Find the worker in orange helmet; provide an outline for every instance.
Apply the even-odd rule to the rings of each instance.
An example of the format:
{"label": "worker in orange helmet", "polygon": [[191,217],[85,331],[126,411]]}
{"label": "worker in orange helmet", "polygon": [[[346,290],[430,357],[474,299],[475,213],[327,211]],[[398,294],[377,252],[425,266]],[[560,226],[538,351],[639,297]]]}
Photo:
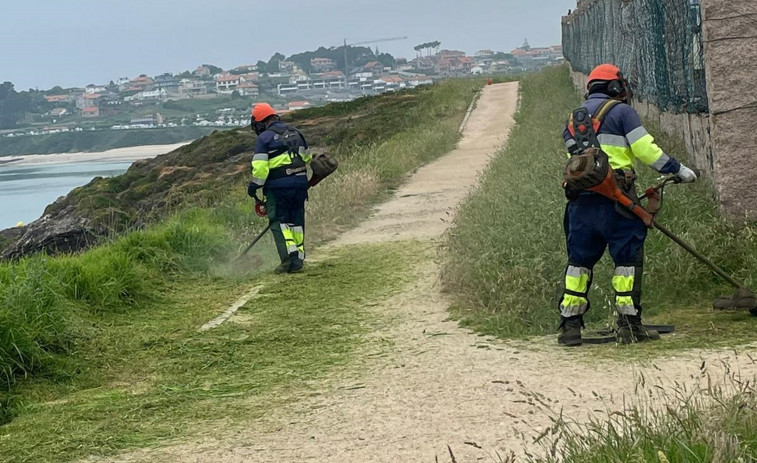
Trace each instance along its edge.
{"label": "worker in orange helmet", "polygon": [[[599,194],[586,190],[576,191],[566,188],[566,195],[569,201],[564,222],[569,260],[564,279],[564,291],[559,303],[562,322],[558,343],[568,346],[580,345],[583,316],[590,308],[588,296],[593,277],[593,268],[608,248],[615,264],[615,270],[612,282],[615,293],[619,342],[626,343],[659,339],[659,333],[644,327],[642,320],[641,289],[643,265],[643,248],[647,233],[646,225],[637,217],[618,207],[615,202]],[[587,148],[598,148],[608,155],[610,165],[624,194],[634,201],[638,201],[635,185],[636,174],[633,166],[637,159],[661,174],[673,174],[684,182],[694,182],[697,178],[696,173],[662,150],[644,127],[638,114],[628,103],[630,92],[626,80],[618,67],[611,64],[603,64],[593,69],[587,80],[587,96],[583,106],[574,112],[563,136],[569,156],[582,154]],[[579,133],[583,127],[579,123],[585,113],[598,121],[595,135],[590,142]]]}
{"label": "worker in orange helmet", "polygon": [[[302,270],[305,257],[304,239],[305,215],[305,203],[308,197],[308,187],[307,166],[313,158],[302,132],[282,122],[272,107],[266,103],[254,104],[251,114],[252,129],[258,136],[255,146],[255,152],[252,162],[252,179],[248,186],[248,195],[256,200],[256,213],[262,216],[267,216],[281,263],[276,269],[275,273],[295,273]],[[261,188],[265,201],[257,195]]]}

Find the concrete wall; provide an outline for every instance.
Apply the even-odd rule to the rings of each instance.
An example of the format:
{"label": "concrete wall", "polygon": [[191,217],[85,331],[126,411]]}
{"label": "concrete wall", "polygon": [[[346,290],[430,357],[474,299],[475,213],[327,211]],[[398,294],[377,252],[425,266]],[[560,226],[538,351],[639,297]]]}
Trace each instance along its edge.
{"label": "concrete wall", "polygon": [[703,35],[706,60],[705,67],[710,110],[711,140],[714,156],[714,178],[719,199],[723,209],[732,219],[741,220],[745,217],[751,220],[757,219],[757,0],[702,0]]}

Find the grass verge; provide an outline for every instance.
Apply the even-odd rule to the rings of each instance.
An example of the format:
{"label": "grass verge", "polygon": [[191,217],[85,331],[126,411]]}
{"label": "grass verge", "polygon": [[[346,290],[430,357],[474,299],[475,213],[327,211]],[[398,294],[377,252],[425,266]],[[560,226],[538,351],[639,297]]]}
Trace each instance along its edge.
{"label": "grass verge", "polygon": [[[262,242],[247,258],[234,261],[237,252],[263,227],[263,220],[255,217],[243,186],[207,175],[218,188],[206,192],[200,183],[188,182],[182,196],[195,192],[193,206],[142,230],[134,231],[80,255],[55,258],[40,256],[0,265],[0,431],[0,456],[6,461],[65,461],[87,455],[106,455],[119,449],[143,446],[162,439],[191,433],[195,424],[218,420],[253,419],[275,404],[271,391],[291,388],[347,361],[363,327],[359,304],[367,298],[378,297],[401,283],[402,261],[411,251],[365,246],[338,256],[340,264],[323,263],[304,276],[305,288],[280,285],[281,280],[262,277],[266,288],[247,323],[225,326],[206,336],[195,333],[199,320],[206,321],[244,292],[243,281],[272,266],[275,258],[271,243]],[[312,191],[308,217],[308,244],[327,241],[359,220],[412,170],[455,147],[458,126],[480,82],[470,80],[451,81],[426,89],[394,96],[401,101],[378,114],[370,113],[371,120],[381,122],[368,136],[359,129],[367,123],[346,121],[340,129],[345,138],[336,143],[340,164],[339,172]],[[250,142],[249,136],[227,131],[202,140],[186,149],[204,150],[203,159],[231,159],[227,149],[239,155]],[[137,205],[147,191],[156,191],[150,182],[160,169],[139,176],[137,171],[94,185],[113,194],[119,182],[142,182],[127,202]],[[111,201],[84,188],[76,192],[78,203],[90,201],[96,211]],[[165,163],[184,153],[180,149],[164,158]],[[339,108],[316,108],[326,116]],[[202,159],[192,159],[188,167],[197,167]],[[323,141],[334,134],[317,134]],[[243,401],[237,414],[235,400]],[[163,202],[173,204],[170,194]]]}
{"label": "grass verge", "polygon": [[[164,285],[188,275],[217,275],[234,279],[246,275],[245,269],[266,266],[271,243],[261,242],[249,258],[230,266],[229,257],[262,229],[264,221],[253,214],[253,202],[245,195],[246,187],[218,172],[249,170],[228,160],[250,148],[253,138],[251,134],[232,131],[214,134],[158,159],[153,169],[146,162],[132,167],[126,175],[93,181],[90,186],[75,190],[68,199],[78,207],[89,208],[108,218],[124,216],[126,227],[137,215],[151,215],[140,206],[147,199],[164,206],[184,201],[173,197],[191,198],[195,208],[178,212],[170,219],[145,230],[136,231],[82,255],[55,259],[40,257],[0,265],[0,382],[0,391],[9,389],[17,375],[54,374],[57,357],[66,356],[72,340],[78,337],[74,308],[88,312],[130,311],[158,298]],[[312,191],[307,217],[308,244],[319,243],[333,238],[360,219],[413,169],[453,148],[458,138],[457,127],[475,91],[483,82],[472,80],[449,80],[438,85],[376,98],[380,110],[371,107],[371,99],[317,108],[301,117],[310,123],[316,139],[336,147],[341,166],[338,172]],[[218,166],[214,172],[197,173],[201,165],[215,162]],[[323,129],[337,126],[341,139]],[[354,117],[344,116],[357,108],[362,112]],[[326,123],[323,118],[343,118]],[[315,123],[313,117],[322,119],[321,124]],[[118,212],[111,212],[114,203]]]}
{"label": "grass verge", "polygon": [[142,311],[97,313],[86,316],[91,338],[77,346],[73,361],[78,367],[63,381],[26,381],[12,397],[17,418],[0,428],[0,460],[7,462],[61,462],[89,456],[106,456],[122,449],[143,447],[174,437],[199,436],[210,437],[221,422],[233,426],[247,425],[273,407],[291,400],[306,382],[321,378],[335,367],[348,363],[372,319],[364,303],[379,300],[402,288],[409,278],[414,247],[406,244],[342,247],[300,275],[263,277],[261,293],[241,309],[237,316],[218,328],[200,333],[197,328],[233,302],[240,292],[239,286],[225,279],[191,278],[165,285],[162,300],[143,305]]}
{"label": "grass verge", "polygon": [[753,381],[745,381],[731,373],[724,386],[713,386],[708,377],[708,386],[703,389],[688,390],[683,386],[666,387],[656,386],[639,394],[643,401],[628,405],[625,410],[613,412],[584,424],[568,421],[560,413],[553,416],[554,425],[542,435],[546,457],[531,456],[526,460],[532,463],[603,463],[626,462],[693,463],[747,463],[757,461],[757,396]]}
{"label": "grass verge", "polygon": [[[505,337],[521,337],[555,332],[559,321],[557,308],[564,268],[567,260],[562,224],[565,202],[560,183],[566,155],[561,135],[567,117],[581,102],[570,82],[567,69],[562,67],[527,76],[522,82],[521,108],[516,117],[517,123],[504,150],[497,155],[478,188],[464,203],[448,236],[449,247],[444,268],[444,285],[457,295],[454,315],[466,325],[484,333]],[[730,294],[732,290],[681,249],[657,232],[651,231],[646,247],[644,302],[646,320],[677,324],[679,334],[668,341],[639,349],[659,350],[661,346],[678,347],[733,345],[752,338],[756,320],[745,313],[725,314],[713,312],[709,307],[710,301],[719,294]],[[734,227],[719,216],[710,183],[703,181],[696,184],[671,186],[666,193],[664,208],[657,219],[753,288],[757,282],[757,275],[751,269],[757,268],[757,226]],[[591,325],[613,322],[612,262],[607,256],[597,265],[591,297],[593,305],[586,319]],[[684,160],[682,143],[672,137],[660,136],[658,142],[669,152]],[[640,165],[639,186],[655,184],[656,172]]]}

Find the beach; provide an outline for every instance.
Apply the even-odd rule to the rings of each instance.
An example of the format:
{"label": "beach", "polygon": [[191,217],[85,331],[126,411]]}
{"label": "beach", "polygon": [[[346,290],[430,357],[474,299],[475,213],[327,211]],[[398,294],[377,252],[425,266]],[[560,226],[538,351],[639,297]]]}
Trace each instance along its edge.
{"label": "beach", "polygon": [[188,144],[188,142],[168,145],[150,145],[121,148],[100,152],[80,152],[72,153],[21,155],[0,157],[0,169],[7,166],[11,166],[15,167],[74,163],[83,162],[133,162],[139,160],[152,158],[169,152]]}
{"label": "beach", "polygon": [[27,155],[0,157],[0,229],[14,226],[19,222],[28,223],[40,217],[46,206],[75,188],[86,184],[97,176],[108,177],[124,173],[134,161],[151,158],[175,150],[187,143],[168,145],[153,145],[122,148],[102,152],[37,155]]}

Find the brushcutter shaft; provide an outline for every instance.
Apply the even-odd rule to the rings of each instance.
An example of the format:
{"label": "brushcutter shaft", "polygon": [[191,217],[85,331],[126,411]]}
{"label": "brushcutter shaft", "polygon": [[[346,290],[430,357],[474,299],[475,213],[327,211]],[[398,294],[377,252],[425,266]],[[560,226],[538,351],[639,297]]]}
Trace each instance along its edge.
{"label": "brushcutter shaft", "polygon": [[270,224],[269,223],[259,234],[241,254],[238,258],[238,259],[247,254],[258,241],[268,232],[270,228]]}
{"label": "brushcutter shaft", "polygon": [[699,260],[719,276],[724,279],[737,289],[745,288],[745,287],[732,277],[726,273],[718,266],[706,257],[700,253],[689,244],[678,237],[665,227],[660,224],[655,220],[653,220],[654,229],[655,228],[665,235]]}

